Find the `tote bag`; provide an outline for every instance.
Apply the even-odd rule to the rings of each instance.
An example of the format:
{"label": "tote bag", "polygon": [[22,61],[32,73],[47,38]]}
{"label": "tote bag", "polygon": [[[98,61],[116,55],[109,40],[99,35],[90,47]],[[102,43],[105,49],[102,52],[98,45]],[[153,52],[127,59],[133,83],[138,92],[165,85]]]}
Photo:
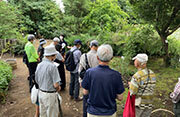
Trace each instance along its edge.
{"label": "tote bag", "polygon": [[123,113],[123,117],[135,117],[135,95],[130,96],[130,92],[128,92],[128,94],[125,106]]}

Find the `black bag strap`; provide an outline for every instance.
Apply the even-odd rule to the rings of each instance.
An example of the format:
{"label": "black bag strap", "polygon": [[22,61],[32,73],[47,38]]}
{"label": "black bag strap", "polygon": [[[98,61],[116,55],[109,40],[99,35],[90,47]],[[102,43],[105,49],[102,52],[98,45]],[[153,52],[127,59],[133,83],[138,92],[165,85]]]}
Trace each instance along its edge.
{"label": "black bag strap", "polygon": [[149,75],[150,73],[149,74],[149,69],[147,69],[148,73],[148,77],[146,86],[144,88],[141,95],[142,96],[145,90],[146,89],[150,79]]}
{"label": "black bag strap", "polygon": [[86,68],[85,67],[86,71],[89,67],[90,68],[88,61],[87,54],[85,52],[85,56]]}

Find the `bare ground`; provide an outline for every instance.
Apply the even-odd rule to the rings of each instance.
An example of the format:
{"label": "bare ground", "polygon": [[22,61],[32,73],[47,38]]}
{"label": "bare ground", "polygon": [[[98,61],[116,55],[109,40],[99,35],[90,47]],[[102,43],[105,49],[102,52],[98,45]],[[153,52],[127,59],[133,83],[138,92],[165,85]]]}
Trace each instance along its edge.
{"label": "bare ground", "polygon": [[[9,90],[7,95],[6,102],[5,104],[0,104],[0,117],[34,117],[35,113],[35,105],[31,103],[29,90],[27,77],[28,75],[28,71],[26,66],[22,61],[22,57],[17,57],[16,59],[18,68],[17,69],[13,71],[14,77],[11,81],[9,87],[10,85]],[[77,102],[77,103],[74,101],[69,99],[69,79],[70,77],[69,72],[66,71],[67,86],[65,91],[61,92],[62,100],[63,98],[62,107],[64,117],[82,117],[82,102]]]}

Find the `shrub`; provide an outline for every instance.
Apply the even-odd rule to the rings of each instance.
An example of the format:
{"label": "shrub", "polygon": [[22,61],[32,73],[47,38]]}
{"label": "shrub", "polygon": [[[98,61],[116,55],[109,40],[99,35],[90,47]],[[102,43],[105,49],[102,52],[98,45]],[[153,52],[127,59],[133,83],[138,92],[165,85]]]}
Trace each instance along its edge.
{"label": "shrub", "polygon": [[0,99],[3,99],[1,100],[0,101],[1,101],[5,99],[5,95],[8,88],[8,85],[10,81],[12,78],[12,69],[10,65],[0,60]]}
{"label": "shrub", "polygon": [[89,45],[90,41],[96,39],[96,37],[95,36],[91,36],[88,34],[81,34],[79,35],[73,35],[68,38],[66,39],[68,40],[66,40],[69,46],[73,46],[73,44],[74,40],[79,39],[82,41],[82,45],[81,48],[82,53],[87,52],[88,52],[89,48]]}

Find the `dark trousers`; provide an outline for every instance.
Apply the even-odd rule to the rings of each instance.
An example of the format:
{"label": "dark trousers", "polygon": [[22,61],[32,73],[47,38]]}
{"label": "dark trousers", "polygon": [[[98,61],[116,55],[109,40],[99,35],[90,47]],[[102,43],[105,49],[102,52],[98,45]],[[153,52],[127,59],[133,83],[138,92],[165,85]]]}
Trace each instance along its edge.
{"label": "dark trousers", "polygon": [[173,109],[175,116],[176,117],[180,117],[180,100],[179,102],[174,104],[174,108]]}
{"label": "dark trousers", "polygon": [[37,66],[38,63],[36,62],[32,62],[28,64],[29,74],[29,83],[30,93],[31,91],[31,90],[34,84],[34,79],[35,81],[34,77],[35,79],[35,73]]}
{"label": "dark trousers", "polygon": [[69,73],[71,74],[70,85],[69,92],[72,97],[73,95],[76,100],[79,96],[79,90],[80,86],[78,78],[79,78],[79,77],[78,73]]}
{"label": "dark trousers", "polygon": [[58,69],[60,76],[62,85],[61,83],[61,90],[64,90],[66,86],[66,78],[65,74],[64,63],[62,62],[61,61],[59,67],[58,65]]}
{"label": "dark trousers", "polygon": [[83,117],[87,117],[87,111],[88,103],[87,102],[89,95],[83,95]]}

